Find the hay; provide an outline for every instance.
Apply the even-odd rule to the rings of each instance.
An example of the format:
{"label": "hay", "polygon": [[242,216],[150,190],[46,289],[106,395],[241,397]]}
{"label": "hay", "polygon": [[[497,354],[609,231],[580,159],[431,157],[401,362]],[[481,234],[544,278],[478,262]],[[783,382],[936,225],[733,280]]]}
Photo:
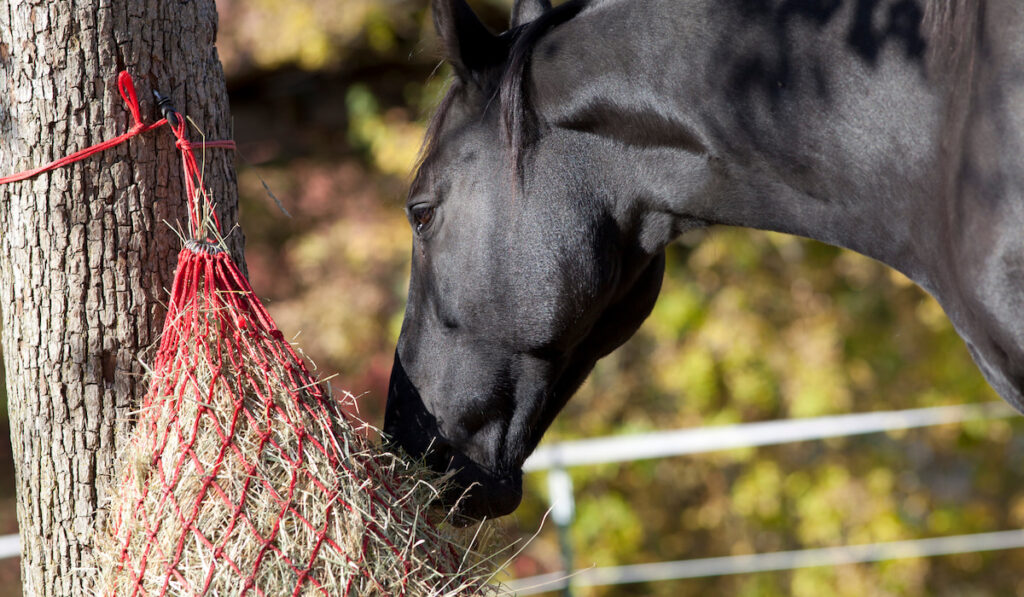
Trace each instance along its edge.
{"label": "hay", "polygon": [[246,301],[247,283],[235,290],[210,287],[211,272],[197,265],[195,296],[175,290],[150,385],[126,452],[103,555],[103,595],[486,595],[496,591],[488,582],[494,566],[472,546],[474,537],[437,520],[432,504],[439,494],[436,477],[419,465],[385,452],[364,437],[366,425],[343,414],[337,403],[324,392],[274,326],[259,322],[262,306],[250,307]]}

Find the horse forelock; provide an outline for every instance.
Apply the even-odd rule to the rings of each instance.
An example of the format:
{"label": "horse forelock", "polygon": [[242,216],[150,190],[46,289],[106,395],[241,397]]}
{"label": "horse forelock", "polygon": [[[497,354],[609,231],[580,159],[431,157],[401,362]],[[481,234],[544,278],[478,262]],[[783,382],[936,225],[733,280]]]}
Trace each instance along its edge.
{"label": "horse forelock", "polygon": [[429,176],[430,169],[429,165],[436,152],[437,145],[440,134],[458,92],[457,86],[462,84],[456,80],[445,93],[436,108],[428,124],[416,161],[414,168],[415,175],[410,186],[408,193],[412,196],[420,192],[426,184],[425,177]]}
{"label": "horse forelock", "polygon": [[523,155],[531,140],[529,133],[533,124],[530,109],[526,74],[535,48],[541,39],[554,28],[572,19],[591,3],[591,0],[570,0],[544,13],[536,19],[523,25],[514,32],[514,39],[506,66],[497,91],[500,102],[501,112],[502,133],[510,153],[510,164],[517,178],[521,173]]}
{"label": "horse forelock", "polygon": [[[499,109],[500,134],[509,151],[509,164],[516,176],[520,174],[523,155],[530,142],[531,118],[526,77],[533,50],[546,33],[569,20],[590,4],[593,0],[571,0],[549,10],[536,19],[505,33],[511,39],[508,57],[501,72],[496,75],[494,87],[486,91],[483,109],[485,112],[495,106]],[[437,153],[440,134],[457,98],[464,90],[464,86],[474,84],[461,81],[456,77],[435,110],[430,120],[416,163],[416,174],[409,194],[417,193],[430,175],[431,165]]]}

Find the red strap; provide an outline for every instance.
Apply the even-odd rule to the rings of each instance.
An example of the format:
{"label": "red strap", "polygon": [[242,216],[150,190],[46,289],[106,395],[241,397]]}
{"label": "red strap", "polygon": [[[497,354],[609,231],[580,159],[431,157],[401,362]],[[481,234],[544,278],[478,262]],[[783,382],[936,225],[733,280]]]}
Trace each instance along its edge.
{"label": "red strap", "polygon": [[[141,112],[132,78],[128,71],[122,71],[117,78],[118,89],[133,119],[133,124],[128,131],[116,137],[78,151],[40,167],[0,178],[0,185],[25,180],[46,172],[77,162],[122,143],[135,136],[169,123],[165,117],[149,125],[144,124],[141,119]],[[178,114],[178,127],[171,127],[177,139],[176,145],[182,154],[191,228],[194,235],[202,238],[202,218],[197,200],[202,197],[206,206],[210,205],[209,198],[203,185],[201,172],[193,152],[194,148],[213,148],[236,149],[236,143],[231,140],[192,143],[187,140],[184,119]],[[220,226],[212,209],[209,210],[218,231]]]}

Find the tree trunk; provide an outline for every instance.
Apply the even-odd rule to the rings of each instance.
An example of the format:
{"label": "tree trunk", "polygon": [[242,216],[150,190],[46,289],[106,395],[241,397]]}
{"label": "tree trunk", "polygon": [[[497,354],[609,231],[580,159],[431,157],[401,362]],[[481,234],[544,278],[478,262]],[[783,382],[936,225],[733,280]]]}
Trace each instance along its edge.
{"label": "tree trunk", "polygon": [[[182,229],[186,220],[180,159],[169,128],[160,128],[87,160],[23,182],[0,187],[0,307],[17,486],[24,591],[28,595],[91,595],[96,575],[94,531],[106,524],[106,509],[121,443],[125,440],[131,409],[145,392],[144,366],[160,333],[167,294],[180,242],[172,227]],[[0,176],[29,169],[126,131],[132,122],[116,87],[116,73],[127,68],[135,79],[145,123],[159,119],[151,97],[154,88],[171,97],[178,111],[191,117],[212,140],[232,137],[225,82],[215,47],[216,11],[213,0],[6,0],[0,11]],[[231,156],[222,149],[205,151],[205,179],[220,207],[224,230],[231,230],[236,217],[237,194]],[[235,256],[240,256],[243,240],[237,229],[227,238]]]}

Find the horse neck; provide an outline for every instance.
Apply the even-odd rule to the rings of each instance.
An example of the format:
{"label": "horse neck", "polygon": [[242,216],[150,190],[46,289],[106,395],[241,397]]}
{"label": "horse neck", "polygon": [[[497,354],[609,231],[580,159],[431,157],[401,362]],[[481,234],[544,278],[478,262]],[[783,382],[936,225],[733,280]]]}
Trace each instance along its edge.
{"label": "horse neck", "polygon": [[[938,12],[929,4],[913,28],[869,13],[875,2],[846,1],[829,8],[784,9],[790,3],[752,8],[755,2],[711,0],[610,0],[594,4],[569,23],[553,32],[536,48],[534,86],[555,126],[588,130],[615,142],[605,175],[609,181],[627,181],[619,200],[644,202],[647,207],[686,219],[792,233],[853,249],[889,264],[934,292],[939,276],[932,267],[953,196],[951,170],[957,160],[966,109],[951,90],[971,61],[970,52],[952,51],[943,29],[962,18],[960,0],[952,12]],[[942,76],[932,63],[945,59]],[[969,40],[954,47],[971,47]]]}

